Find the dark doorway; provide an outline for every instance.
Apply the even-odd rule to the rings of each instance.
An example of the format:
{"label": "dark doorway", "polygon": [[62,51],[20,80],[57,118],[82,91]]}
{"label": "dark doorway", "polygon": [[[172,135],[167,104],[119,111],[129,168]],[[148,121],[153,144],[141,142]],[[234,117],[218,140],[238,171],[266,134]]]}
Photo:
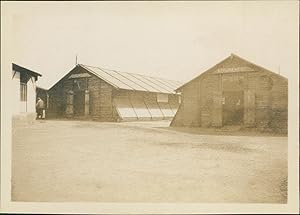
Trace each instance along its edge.
{"label": "dark doorway", "polygon": [[80,116],[84,115],[85,101],[85,92],[83,91],[76,91],[74,95],[74,115],[76,116]]}
{"label": "dark doorway", "polygon": [[224,91],[223,94],[223,124],[226,125],[239,125],[243,123],[244,107],[244,92],[242,91]]}

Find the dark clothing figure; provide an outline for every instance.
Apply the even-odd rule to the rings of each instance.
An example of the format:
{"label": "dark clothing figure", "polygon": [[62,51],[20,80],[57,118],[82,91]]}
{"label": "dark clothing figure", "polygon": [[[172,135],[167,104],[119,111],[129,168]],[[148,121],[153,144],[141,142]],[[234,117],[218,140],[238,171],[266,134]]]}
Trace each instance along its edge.
{"label": "dark clothing figure", "polygon": [[44,105],[44,101],[40,98],[38,98],[38,100],[36,104],[37,119],[40,119],[38,118],[42,119],[43,117]]}

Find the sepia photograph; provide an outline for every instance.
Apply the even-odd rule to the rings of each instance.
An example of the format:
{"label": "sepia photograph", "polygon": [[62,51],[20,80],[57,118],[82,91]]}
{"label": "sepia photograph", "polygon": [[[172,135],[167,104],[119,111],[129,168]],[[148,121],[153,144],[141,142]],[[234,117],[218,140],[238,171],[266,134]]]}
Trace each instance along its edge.
{"label": "sepia photograph", "polygon": [[1,212],[135,214],[253,213],[299,213],[299,1],[121,1],[17,2],[1,2]]}

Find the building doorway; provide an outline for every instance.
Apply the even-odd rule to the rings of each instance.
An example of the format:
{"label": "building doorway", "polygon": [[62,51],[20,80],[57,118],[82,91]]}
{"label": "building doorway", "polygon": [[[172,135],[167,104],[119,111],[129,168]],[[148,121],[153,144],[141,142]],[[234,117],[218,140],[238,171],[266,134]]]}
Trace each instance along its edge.
{"label": "building doorway", "polygon": [[77,117],[84,116],[85,114],[85,105],[86,100],[85,95],[86,97],[85,92],[88,88],[88,79],[84,79],[80,78],[78,79],[74,79],[73,82],[73,87],[74,97],[73,104],[74,116]]}
{"label": "building doorway", "polygon": [[242,91],[223,91],[223,124],[226,125],[239,125],[243,124],[244,108],[244,92]]}
{"label": "building doorway", "polygon": [[74,104],[73,102],[74,106],[73,106],[74,108],[74,116],[82,116],[84,115],[85,105],[85,91],[81,90],[79,92],[79,90],[75,92],[74,97]]}

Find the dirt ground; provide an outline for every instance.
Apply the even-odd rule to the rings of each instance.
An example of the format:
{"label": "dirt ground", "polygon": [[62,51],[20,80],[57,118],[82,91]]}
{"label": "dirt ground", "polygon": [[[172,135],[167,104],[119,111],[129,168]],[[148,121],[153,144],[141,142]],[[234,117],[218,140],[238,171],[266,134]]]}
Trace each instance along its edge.
{"label": "dirt ground", "polygon": [[260,203],[287,203],[287,137],[275,136],[224,136],[191,132],[166,127],[171,121],[141,122],[109,123],[86,121],[54,121],[44,120],[24,128],[14,128],[13,132],[12,161],[12,201],[51,201],[55,202],[72,201],[129,202],[165,202]]}

